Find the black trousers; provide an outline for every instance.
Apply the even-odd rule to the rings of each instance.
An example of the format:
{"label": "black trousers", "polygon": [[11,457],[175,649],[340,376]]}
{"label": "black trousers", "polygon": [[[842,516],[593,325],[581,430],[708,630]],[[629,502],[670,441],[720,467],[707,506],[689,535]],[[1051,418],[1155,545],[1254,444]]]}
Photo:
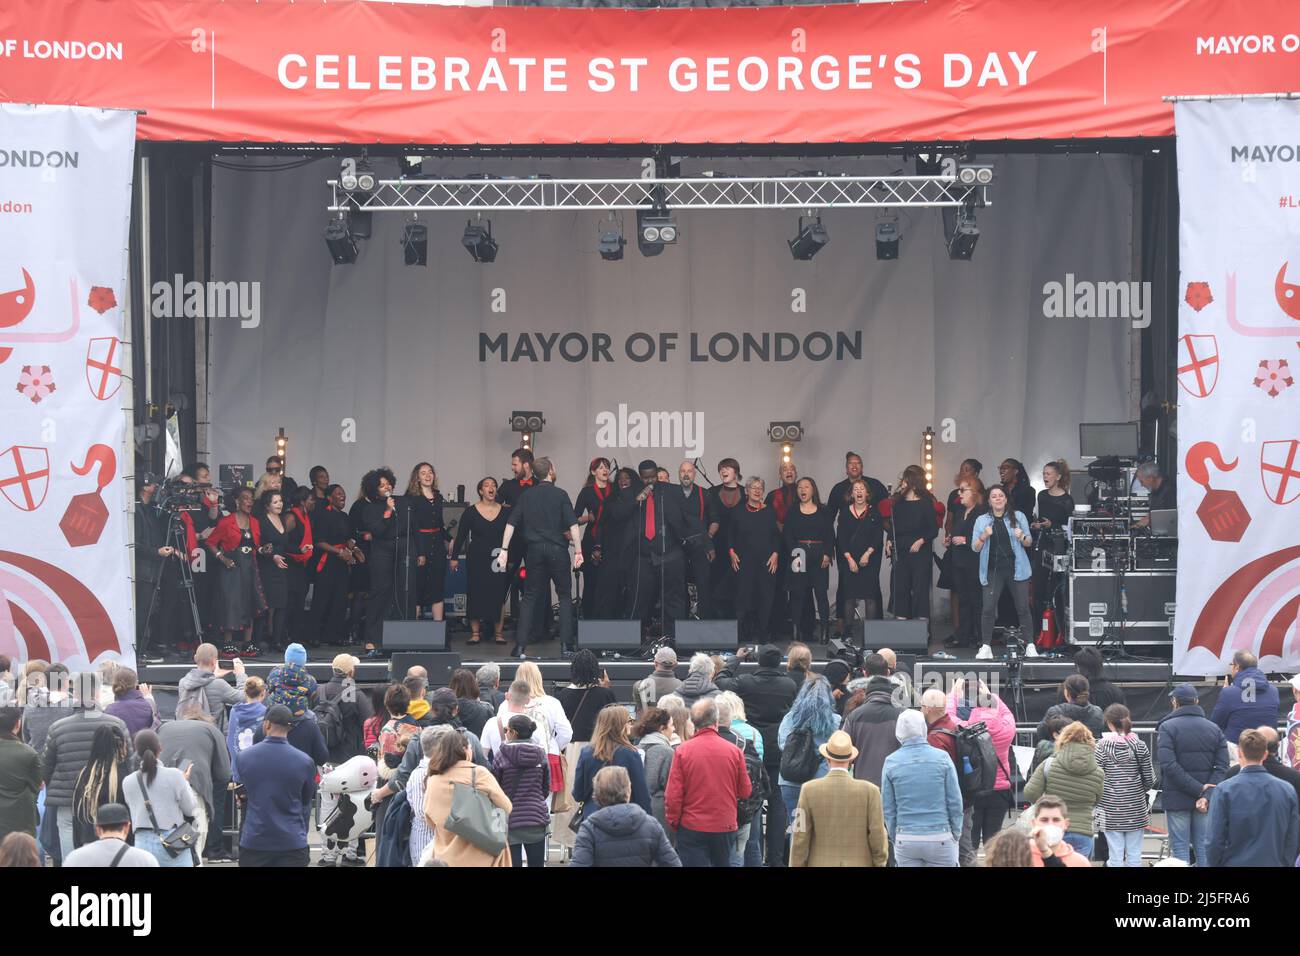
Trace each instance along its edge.
{"label": "black trousers", "polygon": [[788,591],[790,618],[801,640],[806,643],[818,639],[814,632],[817,623],[811,619],[811,610],[814,603],[822,626],[829,624],[829,603],[827,591],[824,587],[809,586]]}
{"label": "black trousers", "polygon": [[595,619],[608,620],[620,619],[625,620],[630,617],[630,608],[627,593],[630,574],[621,557],[617,562],[607,559],[597,578],[595,601],[595,610],[591,617]]}
{"label": "black trousers", "polygon": [[987,575],[989,584],[983,588],[981,625],[982,641],[986,644],[991,643],[993,630],[999,599],[1005,590],[1009,592],[1016,607],[1022,639],[1032,640],[1034,636],[1029,606],[1029,581],[1014,581],[1013,576],[1014,572],[1012,568],[1000,569],[990,566]]}
{"label": "black trousers", "polygon": [[685,562],[683,552],[668,555],[662,564],[656,565],[649,555],[642,554],[638,556],[635,581],[632,585],[634,600],[632,615],[634,619],[644,621],[662,597],[662,616],[665,633],[670,639],[675,637],[675,621],[685,616]]}
{"label": "black trousers", "polygon": [[953,566],[954,589],[958,599],[959,619],[959,627],[956,633],[959,645],[964,647],[977,646],[981,643],[982,587],[979,581],[978,561],[968,565],[954,561]]}
{"label": "black trousers", "polygon": [[778,784],[779,762],[766,764],[770,780],[770,787],[768,795],[765,838],[766,842],[766,867],[786,867],[788,863],[786,847],[788,816],[783,795]]}
{"label": "black trousers", "polygon": [[311,612],[306,631],[295,634],[294,638],[310,646],[318,646],[325,644],[347,643],[347,613],[349,602],[349,568],[331,554],[324,569],[315,576]]}
{"label": "black trousers", "polygon": [[241,846],[238,864],[240,868],[253,867],[308,867],[310,860],[310,851],[308,847],[297,849],[281,851],[271,851],[259,850]]}
{"label": "black trousers", "polygon": [[394,577],[396,562],[396,551],[394,547],[376,542],[369,557],[370,567],[370,588],[365,610],[365,640],[379,647],[382,643],[383,623],[394,600]]}
{"label": "black trousers", "polygon": [[905,618],[930,618],[930,597],[933,567],[932,550],[928,543],[918,553],[912,553],[907,550],[895,551],[893,604],[895,616]]}
{"label": "black trousers", "polygon": [[525,564],[527,572],[519,622],[515,637],[517,648],[525,647],[533,633],[534,623],[545,616],[549,608],[550,587],[554,584],[559,604],[559,638],[562,645],[567,647],[573,643],[573,616],[570,560],[567,547],[547,544],[529,544]]}
{"label": "black trousers", "polygon": [[598,614],[599,579],[603,570],[602,563],[593,563],[590,554],[584,553],[584,563],[581,569],[582,581],[582,607],[583,617],[587,619],[595,619]]}
{"label": "black trousers", "polygon": [[700,546],[689,552],[687,560],[687,579],[696,584],[697,606],[697,614],[700,620],[714,619],[716,615],[712,595],[712,564],[707,557],[708,547]]}

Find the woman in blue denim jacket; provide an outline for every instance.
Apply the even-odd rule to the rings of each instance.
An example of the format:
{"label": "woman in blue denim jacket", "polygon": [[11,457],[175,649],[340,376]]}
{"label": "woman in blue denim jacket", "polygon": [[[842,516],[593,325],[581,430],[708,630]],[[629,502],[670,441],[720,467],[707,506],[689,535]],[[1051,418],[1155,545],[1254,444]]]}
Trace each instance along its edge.
{"label": "woman in blue denim jacket", "polygon": [[[977,655],[978,660],[992,658],[991,640],[998,604],[1004,589],[1010,589],[1013,598],[1022,635],[1032,634],[1029,594],[1032,571],[1027,549],[1032,540],[1029,522],[1022,512],[1011,510],[1006,488],[1000,484],[991,486],[987,493],[988,511],[976,519],[972,532],[971,546],[980,556],[979,576],[983,591],[983,604],[981,625],[982,645]],[[1037,656],[1031,641],[1025,649],[1026,656]]]}

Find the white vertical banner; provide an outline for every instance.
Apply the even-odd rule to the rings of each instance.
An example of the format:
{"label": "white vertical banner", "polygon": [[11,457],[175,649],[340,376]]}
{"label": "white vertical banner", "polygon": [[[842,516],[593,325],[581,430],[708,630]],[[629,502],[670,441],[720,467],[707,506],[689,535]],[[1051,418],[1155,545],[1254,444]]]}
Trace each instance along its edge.
{"label": "white vertical banner", "polygon": [[1288,99],[1177,103],[1176,118],[1180,206],[1180,305],[1177,350],[1178,382],[1178,492],[1180,544],[1174,666],[1179,674],[1220,674],[1237,649],[1253,651],[1267,672],[1300,668],[1300,381],[1300,128],[1300,102]]}
{"label": "white vertical banner", "polygon": [[40,658],[83,670],[106,658],[134,662],[127,515],[121,476],[132,469],[122,458],[124,429],[122,361],[135,113],[75,107],[0,105],[0,399],[0,652],[20,660]]}

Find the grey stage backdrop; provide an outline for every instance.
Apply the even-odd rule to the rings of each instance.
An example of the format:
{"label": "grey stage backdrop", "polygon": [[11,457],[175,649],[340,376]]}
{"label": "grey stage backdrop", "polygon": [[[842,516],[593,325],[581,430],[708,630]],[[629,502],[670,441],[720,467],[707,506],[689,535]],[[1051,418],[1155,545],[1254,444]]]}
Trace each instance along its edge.
{"label": "grey stage backdrop", "polygon": [[[304,482],[310,465],[323,463],[353,496],[363,470],[387,462],[403,481],[416,461],[432,460],[444,490],[505,474],[516,439],[506,423],[512,409],[542,410],[547,422],[535,445],[555,460],[561,485],[577,492],[588,460],[599,451],[631,465],[650,455],[676,468],[685,451],[680,434],[653,447],[630,447],[640,436],[597,432],[602,413],[678,412],[702,415],[698,452],[711,476],[724,455],[772,482],[779,456],[764,434],[769,421],[800,420],[808,434],[794,455],[801,473],[817,477],[824,491],[842,475],[845,449],[862,452],[868,472],[892,484],[903,467],[918,460],[922,429],[952,419],[954,441],[936,445],[936,490],[946,494],[958,461],[972,455],[992,466],[1005,456],[1021,457],[1034,475],[1050,456],[1078,457],[1078,422],[1126,420],[1131,327],[1123,320],[1043,318],[1043,286],[1048,281],[1130,279],[1133,169],[1124,157],[998,157],[994,205],[979,212],[981,237],[972,262],[948,260],[938,211],[915,210],[902,215],[902,256],[897,262],[875,261],[873,212],[833,210],[822,215],[832,241],[812,262],[793,262],[785,244],[797,226],[795,212],[703,211],[678,213],[682,241],[656,258],[642,258],[634,242],[635,215],[623,216],[630,241],[623,262],[605,262],[595,252],[599,212],[504,213],[490,216],[501,251],[494,264],[475,264],[460,245],[464,214],[431,215],[428,267],[404,267],[400,249],[401,214],[379,214],[357,264],[333,267],[323,240],[331,161],[283,172],[214,171],[213,278],[261,282],[261,325],[244,329],[236,318],[211,323],[210,461],[262,463],[279,426],[289,435],[289,473]],[[692,361],[691,335],[705,355],[712,336],[785,332],[861,338],[861,358]],[[462,160],[425,168],[448,178],[475,172],[636,177],[641,164],[631,161],[472,163]],[[520,335],[607,334],[611,361],[566,362],[554,348],[548,361],[515,354]],[[683,172],[774,173],[813,168],[815,162],[720,161],[685,163]],[[657,349],[650,361],[632,361],[623,349],[635,333],[648,333]],[[836,170],[887,173],[897,167],[886,160],[834,165]],[[661,362],[657,347],[663,333],[676,333],[675,346]],[[792,311],[802,288],[807,311]]]}

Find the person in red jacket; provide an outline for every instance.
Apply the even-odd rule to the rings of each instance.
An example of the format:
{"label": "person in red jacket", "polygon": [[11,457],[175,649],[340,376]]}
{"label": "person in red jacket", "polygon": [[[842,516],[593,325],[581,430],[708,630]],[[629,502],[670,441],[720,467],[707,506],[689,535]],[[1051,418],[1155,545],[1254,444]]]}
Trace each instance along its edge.
{"label": "person in red jacket", "polygon": [[691,739],[677,748],[674,754],[665,793],[665,818],[677,834],[677,850],[684,867],[728,867],[737,829],[737,802],[751,795],[752,789],[741,750],[718,735],[718,711],[714,699],[704,698],[695,703],[690,713],[696,731]]}
{"label": "person in red jacket", "polygon": [[224,653],[254,656],[258,653],[251,640],[253,621],[267,610],[255,554],[262,547],[259,521],[252,515],[253,494],[251,489],[243,488],[236,495],[232,512],[221,519],[206,542],[219,566],[214,570],[217,578],[216,626],[227,635]]}

